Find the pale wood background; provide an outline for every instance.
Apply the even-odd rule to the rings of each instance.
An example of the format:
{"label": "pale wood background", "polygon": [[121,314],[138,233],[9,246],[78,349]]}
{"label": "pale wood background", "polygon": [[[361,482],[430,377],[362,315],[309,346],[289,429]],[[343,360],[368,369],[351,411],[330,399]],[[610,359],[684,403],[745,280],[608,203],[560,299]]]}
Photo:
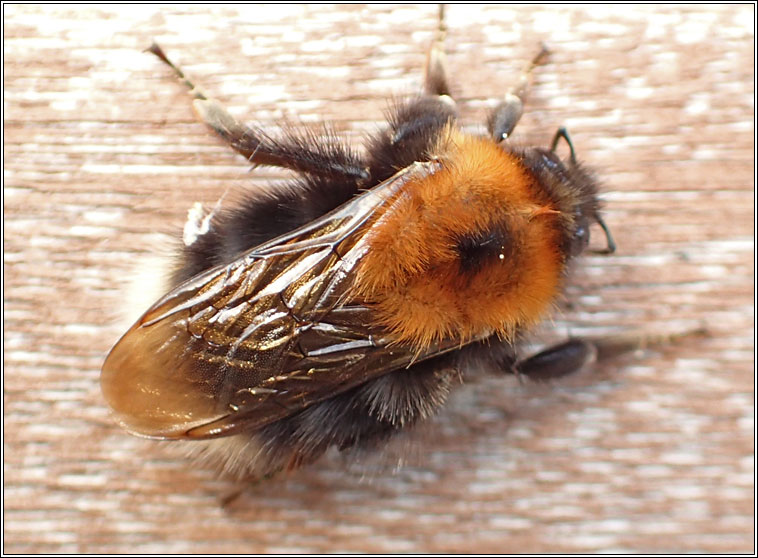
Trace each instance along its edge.
{"label": "pale wood background", "polygon": [[103,357],[124,329],[115,319],[133,263],[157,250],[158,232],[179,232],[192,202],[214,203],[220,196],[281,175],[263,168],[253,172],[194,120],[185,91],[156,59],[141,52],[155,38],[198,81],[239,115],[271,126],[285,116],[308,122],[333,121],[340,132],[356,138],[378,126],[388,97],[418,91],[425,52],[435,26],[435,6],[112,7],[4,5],[4,552],[609,552],[754,552],[754,6],[543,7],[453,6],[449,9],[449,62],[464,121],[478,124],[543,39],[555,50],[550,64],[540,69],[518,140],[546,145],[557,125],[567,124],[581,158],[598,169],[606,185],[607,218],[620,247],[617,255],[586,257],[567,294],[573,304],[537,337],[543,340],[579,332],[679,329],[705,322],[712,336],[622,358],[561,384],[537,389],[499,378],[459,392],[443,415],[406,443],[412,447],[407,465],[396,472],[392,455],[380,455],[357,467],[332,454],[304,471],[246,492],[225,510],[218,502],[234,485],[166,450],[166,445],[130,437],[113,424],[100,395],[98,377]]}

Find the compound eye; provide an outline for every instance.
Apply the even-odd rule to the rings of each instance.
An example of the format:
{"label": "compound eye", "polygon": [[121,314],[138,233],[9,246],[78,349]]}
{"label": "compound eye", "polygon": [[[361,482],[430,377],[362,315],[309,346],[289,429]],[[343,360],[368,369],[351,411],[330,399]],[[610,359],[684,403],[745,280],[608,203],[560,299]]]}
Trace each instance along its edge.
{"label": "compound eye", "polygon": [[571,240],[570,253],[572,257],[577,256],[585,250],[589,244],[590,238],[590,233],[588,224],[586,219],[579,219],[577,222],[577,227]]}
{"label": "compound eye", "polygon": [[558,169],[564,169],[563,165],[560,159],[554,152],[540,149],[540,155],[542,156],[543,162],[547,168],[554,171]]}

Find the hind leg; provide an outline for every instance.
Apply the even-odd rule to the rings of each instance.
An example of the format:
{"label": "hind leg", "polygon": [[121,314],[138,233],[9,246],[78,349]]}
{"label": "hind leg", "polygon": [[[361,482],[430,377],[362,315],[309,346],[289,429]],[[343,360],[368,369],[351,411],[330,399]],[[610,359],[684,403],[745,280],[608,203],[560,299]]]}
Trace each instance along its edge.
{"label": "hind leg", "polygon": [[246,157],[250,163],[257,165],[266,165],[290,169],[301,173],[335,179],[349,179],[357,183],[367,181],[369,177],[360,158],[356,157],[347,148],[314,145],[313,138],[307,134],[299,135],[292,133],[280,140],[274,139],[263,132],[240,123],[217,101],[206,95],[204,91],[188,79],[180,68],[172,62],[155,42],[148,50],[171,68],[180,80],[190,89],[190,93],[194,99],[193,106],[199,118],[236,151]]}

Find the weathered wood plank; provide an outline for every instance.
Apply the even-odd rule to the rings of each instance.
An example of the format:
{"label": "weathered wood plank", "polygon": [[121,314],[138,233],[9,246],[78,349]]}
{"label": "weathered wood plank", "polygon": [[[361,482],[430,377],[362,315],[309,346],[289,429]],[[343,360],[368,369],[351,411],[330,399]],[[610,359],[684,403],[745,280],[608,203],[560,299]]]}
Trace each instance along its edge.
{"label": "weathered wood plank", "polygon": [[754,552],[754,6],[542,7],[454,6],[449,9],[449,61],[465,121],[479,124],[491,99],[503,93],[542,39],[555,50],[550,64],[541,68],[517,140],[546,144],[558,125],[568,125],[581,158],[597,168],[606,185],[607,219],[621,248],[616,256],[586,257],[567,294],[573,305],[556,316],[556,335],[644,328],[656,331],[706,323],[712,336],[626,358],[558,385],[536,389],[497,379],[459,392],[443,415],[414,437],[409,465],[394,473],[391,455],[354,467],[331,455],[301,473],[245,493],[230,510],[219,507],[219,496],[233,487],[155,443],[130,437],[113,425],[98,390],[99,369],[106,352],[123,331],[114,318],[135,260],[156,250],[156,232],[179,232],[192,201],[210,202],[282,175],[262,168],[251,173],[194,118],[185,92],[152,56],[140,52],[155,38],[197,80],[238,114],[272,127],[283,118],[334,122],[340,133],[357,138],[378,126],[388,97],[418,91],[426,48],[435,28],[435,6],[243,6],[237,7],[4,5],[4,406],[4,540],[6,552],[572,552]]}

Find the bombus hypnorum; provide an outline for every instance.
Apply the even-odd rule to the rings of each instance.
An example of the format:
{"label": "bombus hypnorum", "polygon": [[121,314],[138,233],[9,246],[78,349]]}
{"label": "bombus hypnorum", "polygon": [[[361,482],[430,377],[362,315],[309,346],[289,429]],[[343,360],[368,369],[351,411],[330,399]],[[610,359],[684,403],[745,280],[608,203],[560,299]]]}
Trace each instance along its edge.
{"label": "bombus hypnorum", "polygon": [[[172,289],[148,309],[111,350],[102,369],[102,392],[123,428],[150,438],[196,440],[197,452],[233,474],[257,478],[312,462],[329,448],[369,447],[435,413],[453,388],[476,371],[508,372],[539,380],[561,376],[580,368],[598,349],[597,341],[573,339],[526,358],[518,357],[517,344],[529,327],[544,319],[558,300],[570,263],[588,246],[590,225],[597,222],[606,235],[607,253],[614,251],[614,242],[599,213],[598,186],[593,174],[577,162],[568,134],[560,128],[549,148],[512,146],[508,139],[520,118],[534,68],[546,58],[544,46],[490,115],[487,135],[477,136],[460,130],[447,80],[442,42],[446,28],[441,17],[438,36],[429,50],[423,95],[393,107],[384,130],[368,139],[363,155],[329,138],[289,129],[279,139],[239,123],[218,103],[191,84],[156,44],[149,49],[176,72],[192,91],[200,118],[253,165],[270,165],[294,171],[297,180],[248,195],[240,205],[213,213],[207,229],[185,245],[171,279]],[[554,153],[561,138],[568,144],[569,156],[563,160]]]}

